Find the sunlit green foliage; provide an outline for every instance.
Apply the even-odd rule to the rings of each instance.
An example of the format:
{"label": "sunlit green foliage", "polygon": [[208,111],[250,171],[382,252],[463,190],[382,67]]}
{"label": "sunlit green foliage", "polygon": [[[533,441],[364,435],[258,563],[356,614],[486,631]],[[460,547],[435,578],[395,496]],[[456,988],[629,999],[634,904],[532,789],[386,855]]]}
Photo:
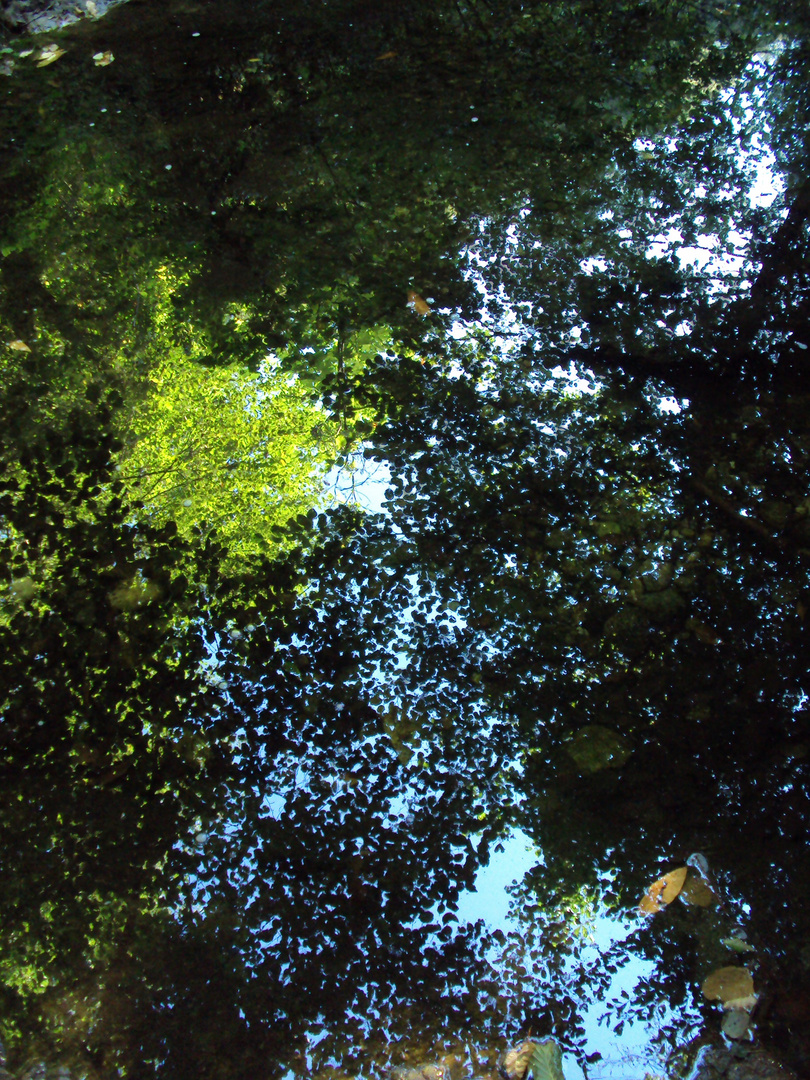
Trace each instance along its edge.
{"label": "sunlit green foliage", "polygon": [[256,375],[238,367],[201,367],[174,349],[150,374],[150,392],[132,414],[117,472],[130,498],[143,504],[145,513],[156,522],[174,521],[183,536],[214,534],[236,558],[277,551],[288,520],[323,503],[324,473],[336,457],[336,426],[323,411],[313,405],[297,380],[267,365]]}

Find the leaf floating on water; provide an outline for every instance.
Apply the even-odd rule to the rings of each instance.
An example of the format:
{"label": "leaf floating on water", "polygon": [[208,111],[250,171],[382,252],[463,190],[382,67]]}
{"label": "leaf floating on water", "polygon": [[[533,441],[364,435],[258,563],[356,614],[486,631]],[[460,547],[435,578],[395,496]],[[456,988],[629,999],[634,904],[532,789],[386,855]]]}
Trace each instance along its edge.
{"label": "leaf floating on water", "polygon": [[33,579],[29,576],[12,579],[9,587],[9,591],[13,599],[19,603],[24,605],[31,601],[36,595],[37,589]]}
{"label": "leaf floating on water", "polygon": [[632,746],[628,739],[611,729],[598,725],[589,725],[579,730],[565,745],[566,750],[583,772],[592,773],[607,768],[620,768],[632,754]]}
{"label": "leaf floating on water", "polygon": [[407,306],[411,308],[417,314],[422,315],[426,315],[431,312],[431,308],[421,296],[413,290],[408,290],[408,302]]}
{"label": "leaf floating on water", "polygon": [[449,1080],[449,1071],[446,1066],[438,1064],[429,1064],[418,1067],[396,1066],[389,1070],[390,1080]]}
{"label": "leaf floating on water", "polygon": [[375,58],[378,62],[379,61],[387,60],[395,58],[398,54],[396,50],[391,50],[386,52]]}
{"label": "leaf floating on water", "polygon": [[740,937],[721,938],[721,944],[735,952],[740,953],[746,953],[755,951],[752,945]]}
{"label": "leaf floating on water", "polygon": [[534,1052],[531,1059],[531,1068],[533,1080],[565,1080],[562,1068],[562,1057],[560,1047],[553,1039],[545,1039],[535,1044]]}
{"label": "leaf floating on water", "polygon": [[523,1080],[526,1074],[536,1046],[533,1040],[526,1040],[520,1046],[507,1050],[503,1055],[499,1063],[499,1072],[509,1080]]}
{"label": "leaf floating on water", "polygon": [[27,352],[31,351],[30,347],[24,342],[20,340],[15,340],[7,343],[8,347],[16,351]]}
{"label": "leaf floating on water", "polygon": [[716,900],[715,894],[703,877],[693,871],[689,871],[687,878],[680,893],[681,900],[688,904],[701,907],[710,907]]}
{"label": "leaf floating on water", "polygon": [[754,986],[753,979],[746,967],[728,966],[716,970],[707,977],[702,986],[703,995],[710,1000],[718,1000],[725,1005],[741,1000],[754,1002]]}
{"label": "leaf floating on water", "polygon": [[110,51],[106,51],[104,52],[100,52],[93,55],[93,59],[96,66],[101,66],[101,67],[110,65],[114,60],[114,54]]}
{"label": "leaf floating on water", "polygon": [[641,911],[647,914],[655,914],[673,901],[680,893],[685,883],[688,872],[687,867],[682,867],[668,873],[651,885],[640,902],[639,907]]}
{"label": "leaf floating on water", "polygon": [[748,1033],[750,1024],[750,1018],[749,1014],[745,1009],[739,1008],[731,1008],[725,1014],[721,1027],[722,1032],[727,1038],[737,1040],[745,1038]]}
{"label": "leaf floating on water", "polygon": [[47,66],[57,60],[65,54],[65,50],[55,44],[51,44],[42,49],[37,58],[37,67],[40,68]]}
{"label": "leaf floating on water", "polygon": [[696,620],[691,620],[691,627],[692,631],[699,640],[711,645],[716,645],[721,643],[721,639],[713,628]]}

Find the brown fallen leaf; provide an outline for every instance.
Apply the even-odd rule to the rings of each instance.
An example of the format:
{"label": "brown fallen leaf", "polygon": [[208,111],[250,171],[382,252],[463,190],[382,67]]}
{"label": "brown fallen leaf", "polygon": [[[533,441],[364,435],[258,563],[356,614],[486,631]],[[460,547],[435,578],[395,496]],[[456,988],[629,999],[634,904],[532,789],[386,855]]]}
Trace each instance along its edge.
{"label": "brown fallen leaf", "polygon": [[679,894],[682,901],[688,904],[701,907],[708,907],[715,903],[717,898],[714,892],[702,876],[690,870],[686,880]]}
{"label": "brown fallen leaf", "polygon": [[375,58],[378,61],[387,60],[395,58],[398,54],[396,50],[391,50],[386,52]]}
{"label": "brown fallen leaf", "polygon": [[498,1064],[499,1072],[509,1080],[523,1080],[527,1072],[536,1045],[533,1040],[525,1040],[520,1046],[507,1050],[502,1056]]}
{"label": "brown fallen leaf", "polygon": [[431,308],[421,296],[413,290],[408,290],[408,302],[407,306],[411,307],[414,312],[420,315],[426,315],[431,312]]}
{"label": "brown fallen leaf", "polygon": [[752,998],[754,991],[753,979],[746,967],[728,966],[713,971],[704,981],[702,985],[702,993],[708,1000],[719,1000],[724,1004],[741,999],[748,999]]}
{"label": "brown fallen leaf", "polygon": [[642,912],[648,914],[654,914],[673,901],[681,891],[686,880],[688,871],[687,867],[682,867],[668,873],[650,886],[640,902],[639,907]]}
{"label": "brown fallen leaf", "polygon": [[721,639],[713,628],[696,620],[692,620],[691,628],[696,637],[700,640],[711,645],[716,645],[721,643]]}
{"label": "brown fallen leaf", "polygon": [[30,347],[24,342],[20,340],[15,340],[7,343],[8,347],[13,350],[27,352],[31,351]]}

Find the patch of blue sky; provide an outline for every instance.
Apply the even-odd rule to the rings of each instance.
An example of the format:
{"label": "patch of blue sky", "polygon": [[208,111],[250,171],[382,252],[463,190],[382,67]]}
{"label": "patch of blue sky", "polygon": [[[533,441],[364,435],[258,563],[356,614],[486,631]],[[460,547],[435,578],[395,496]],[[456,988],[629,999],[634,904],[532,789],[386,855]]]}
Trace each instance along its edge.
{"label": "patch of blue sky", "polygon": [[388,464],[380,458],[365,456],[374,449],[369,443],[361,443],[343,462],[335,465],[327,472],[324,481],[324,495],[327,506],[350,505],[371,514],[387,514],[385,492],[391,482],[391,473]]}
{"label": "patch of blue sky", "polygon": [[[600,884],[600,889],[572,906],[566,915],[564,902],[560,911],[572,928],[578,945],[564,963],[572,986],[582,983],[582,971],[593,970],[602,988],[599,1000],[584,1005],[580,1017],[585,1029],[585,1054],[600,1053],[601,1061],[586,1073],[571,1055],[564,1055],[564,1072],[567,1080],[626,1080],[629,1061],[641,1074],[662,1072],[667,1048],[659,1039],[662,1028],[676,1028],[685,1042],[702,1028],[699,1006],[691,1002],[676,1011],[662,995],[645,1020],[627,1020],[616,1035],[606,1033],[619,1026],[616,1019],[624,1003],[632,1001],[641,983],[655,980],[656,963],[636,956],[628,940],[638,931],[641,917],[637,911],[616,911],[609,901],[616,872],[610,872]],[[479,920],[506,935],[523,936],[526,915],[521,915],[518,886],[529,873],[546,864],[542,853],[526,833],[517,829],[496,848],[487,865],[478,870],[474,887],[460,896],[457,909],[459,921],[474,924]],[[606,958],[610,955],[616,970],[604,980]],[[489,960],[498,973],[499,950],[494,946]],[[510,974],[504,969],[503,979],[506,986]]]}

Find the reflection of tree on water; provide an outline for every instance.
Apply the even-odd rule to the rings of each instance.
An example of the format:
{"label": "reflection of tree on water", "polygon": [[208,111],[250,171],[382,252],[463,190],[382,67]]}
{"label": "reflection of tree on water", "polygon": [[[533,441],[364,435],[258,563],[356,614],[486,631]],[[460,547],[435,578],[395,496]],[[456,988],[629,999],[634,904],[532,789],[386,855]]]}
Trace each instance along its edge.
{"label": "reflection of tree on water", "polygon": [[[612,1026],[648,1013],[665,997],[682,1025],[733,921],[757,945],[757,984],[777,989],[763,1026],[801,1062],[808,908],[795,889],[806,868],[806,413],[802,383],[807,202],[796,176],[803,158],[803,21],[791,11],[772,65],[746,69],[756,33],[776,35],[767,13],[633,5],[603,14],[583,5],[487,11],[480,4],[338,20],[334,11],[205,12],[122,12],[50,66],[53,85],[15,59],[20,96],[1,121],[16,147],[0,198],[10,225],[2,292],[3,341],[24,343],[4,359],[3,703],[3,1038],[13,1056],[64,1057],[93,1075],[264,1075],[285,1069],[358,1073],[429,1047],[485,1069],[509,1030],[530,1026],[583,1057],[582,1013],[609,991],[611,967],[631,952],[656,966],[627,1003],[604,1002]],[[215,385],[228,362],[247,386],[270,348],[296,378],[292,448],[322,452],[323,423],[301,386],[311,384],[331,410],[347,454],[359,438],[390,475],[383,514],[344,510],[279,519],[266,557],[221,530],[222,549],[170,507],[130,506],[110,464],[140,436],[171,439],[174,420],[133,427],[148,381],[174,360],[193,385]],[[573,930],[610,881],[618,909],[633,908],[656,876],[705,850],[725,906],[705,913],[674,902],[606,957],[590,958]],[[536,842],[544,862],[515,889],[518,936],[456,925],[453,907],[498,838],[517,825]],[[769,210],[749,205],[743,98],[762,88],[785,193]],[[752,236],[742,273],[688,270],[653,240],[667,225],[724,249],[732,226]],[[631,752],[584,774],[576,740],[601,727]],[[549,375],[574,360],[592,393]],[[101,72],[82,62],[103,44],[116,60]],[[423,317],[405,306],[410,286],[433,301]],[[240,425],[216,409],[223,446]],[[732,103],[711,87],[739,80]],[[79,88],[67,106],[60,96],[67,78]]]}

